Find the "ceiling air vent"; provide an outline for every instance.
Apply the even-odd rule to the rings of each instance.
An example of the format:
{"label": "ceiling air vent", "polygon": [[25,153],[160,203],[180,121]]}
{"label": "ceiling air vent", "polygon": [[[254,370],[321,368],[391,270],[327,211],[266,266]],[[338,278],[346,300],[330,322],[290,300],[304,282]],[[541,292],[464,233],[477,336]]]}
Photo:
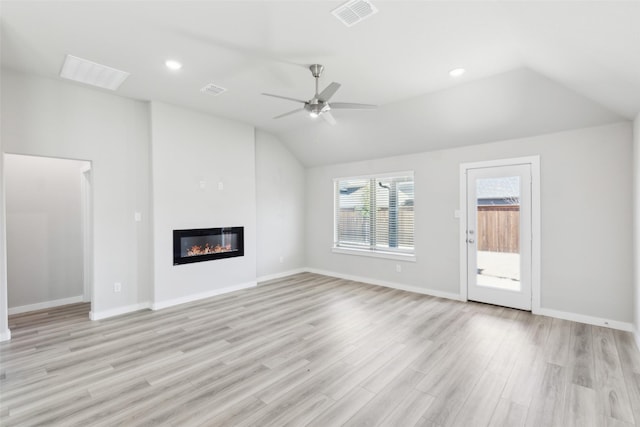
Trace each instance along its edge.
{"label": "ceiling air vent", "polygon": [[59,76],[64,78],[110,90],[117,90],[124,81],[129,75],[129,73],[71,55],[67,55]]}
{"label": "ceiling air vent", "polygon": [[333,10],[332,13],[335,16],[348,27],[350,27],[358,23],[379,11],[379,10],[368,1],[364,0],[351,0],[344,4]]}
{"label": "ceiling air vent", "polygon": [[210,95],[215,96],[219,95],[227,90],[227,89],[216,85],[212,83],[210,83],[203,87],[200,91],[205,94],[209,94]]}

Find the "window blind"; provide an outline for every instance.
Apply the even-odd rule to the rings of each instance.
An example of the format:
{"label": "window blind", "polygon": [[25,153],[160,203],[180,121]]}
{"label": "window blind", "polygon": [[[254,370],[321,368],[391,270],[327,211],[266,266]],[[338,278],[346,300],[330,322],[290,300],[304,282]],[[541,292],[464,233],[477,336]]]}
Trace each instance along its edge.
{"label": "window blind", "polygon": [[373,251],[414,253],[414,187],[413,172],[389,176],[376,176],[335,179],[335,247],[361,249]]}

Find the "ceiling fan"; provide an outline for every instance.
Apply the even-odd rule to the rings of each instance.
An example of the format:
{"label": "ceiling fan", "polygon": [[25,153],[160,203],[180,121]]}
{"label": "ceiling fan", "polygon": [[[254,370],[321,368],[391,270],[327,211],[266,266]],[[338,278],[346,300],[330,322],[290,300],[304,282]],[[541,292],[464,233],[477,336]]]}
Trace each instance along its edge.
{"label": "ceiling fan", "polygon": [[274,117],[275,120],[301,111],[305,111],[309,112],[310,117],[314,118],[320,116],[333,126],[337,123],[330,111],[333,109],[376,109],[377,105],[339,102],[329,104],[329,100],[342,85],[336,82],[332,82],[321,92],[319,92],[319,80],[324,68],[321,64],[312,64],[309,68],[315,80],[315,93],[314,97],[307,101],[283,96],[266,93],[261,93],[264,95],[288,100],[304,104],[304,107]]}

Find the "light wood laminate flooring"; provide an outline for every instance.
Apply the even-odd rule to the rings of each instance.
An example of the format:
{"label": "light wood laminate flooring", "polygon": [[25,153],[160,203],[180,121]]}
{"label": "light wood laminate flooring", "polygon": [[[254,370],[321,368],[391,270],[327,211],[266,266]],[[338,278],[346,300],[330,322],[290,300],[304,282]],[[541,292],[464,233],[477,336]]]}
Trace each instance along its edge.
{"label": "light wood laminate flooring", "polygon": [[88,305],[80,304],[9,317],[13,340],[0,344],[0,424],[4,426],[58,425],[63,426],[169,425],[182,426],[374,426],[640,426],[640,357],[630,333],[576,323],[478,303],[464,303],[317,275],[304,273],[245,290],[158,311],[144,311],[100,321],[88,321]]}

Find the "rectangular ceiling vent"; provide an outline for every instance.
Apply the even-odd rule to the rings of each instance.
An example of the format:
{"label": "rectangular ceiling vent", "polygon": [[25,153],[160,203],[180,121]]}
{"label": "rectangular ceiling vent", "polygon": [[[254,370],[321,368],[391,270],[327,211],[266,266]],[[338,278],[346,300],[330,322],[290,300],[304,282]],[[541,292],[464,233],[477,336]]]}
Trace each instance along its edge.
{"label": "rectangular ceiling vent", "polygon": [[207,94],[214,96],[215,96],[219,95],[227,90],[228,89],[215,85],[214,83],[210,83],[203,87],[201,90],[202,93]]}
{"label": "rectangular ceiling vent", "polygon": [[67,55],[60,73],[60,77],[82,83],[110,90],[117,90],[124,81],[131,74],[126,72],[71,55]]}
{"label": "rectangular ceiling vent", "polygon": [[333,10],[332,13],[335,16],[348,27],[350,27],[358,23],[372,15],[378,12],[378,9],[366,0],[351,0],[344,4]]}

